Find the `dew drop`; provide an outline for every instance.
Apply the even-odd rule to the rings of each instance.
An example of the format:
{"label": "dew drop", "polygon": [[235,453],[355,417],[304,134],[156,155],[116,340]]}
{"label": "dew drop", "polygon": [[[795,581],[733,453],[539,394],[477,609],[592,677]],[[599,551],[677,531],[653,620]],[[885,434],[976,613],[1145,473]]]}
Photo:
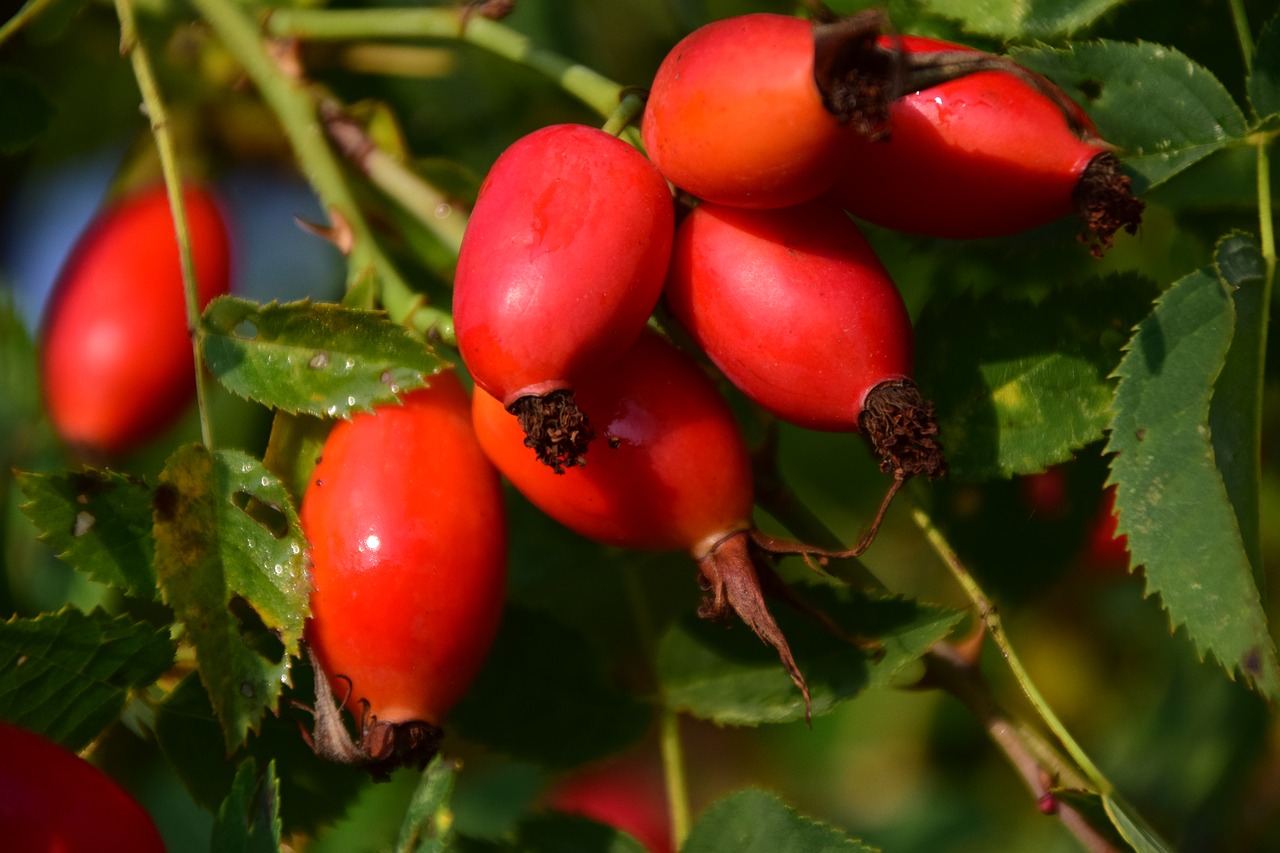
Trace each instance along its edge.
{"label": "dew drop", "polygon": [[295,555],[299,555],[301,552],[300,546],[296,543],[291,543],[290,548],[291,552]]}
{"label": "dew drop", "polygon": [[308,366],[313,369],[322,369],[328,366],[329,360],[329,356],[327,352],[319,349],[308,362]]}
{"label": "dew drop", "polygon": [[274,567],[274,574],[277,576],[283,576],[283,568],[281,564],[276,564]]}
{"label": "dew drop", "polygon": [[338,411],[336,405],[331,405],[326,409],[326,413],[331,417],[336,416]]}
{"label": "dew drop", "polygon": [[270,485],[270,478],[266,476],[262,476],[260,480],[261,486],[266,487]]}
{"label": "dew drop", "polygon": [[348,406],[354,406],[356,402],[355,396],[349,396],[347,399]]}
{"label": "dew drop", "polygon": [[240,691],[245,698],[252,698],[255,694],[253,686],[248,682],[242,682]]}
{"label": "dew drop", "polygon": [[434,213],[436,217],[442,219],[446,218],[451,214],[452,210],[451,206],[446,203],[440,203],[435,209]]}

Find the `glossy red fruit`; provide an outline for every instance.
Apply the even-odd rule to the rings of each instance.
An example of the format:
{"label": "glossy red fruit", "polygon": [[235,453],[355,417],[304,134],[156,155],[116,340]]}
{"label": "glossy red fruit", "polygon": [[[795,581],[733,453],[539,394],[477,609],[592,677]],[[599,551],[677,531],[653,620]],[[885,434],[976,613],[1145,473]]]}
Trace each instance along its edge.
{"label": "glossy red fruit", "polygon": [[922,473],[934,478],[944,471],[932,406],[921,399],[912,378],[913,341],[910,319],[898,289],[856,225],[829,201],[822,199],[794,208],[760,212],[704,203],[691,212],[678,230],[665,296],[674,316],[731,382],[757,403],[785,420],[810,429],[865,432],[880,457],[883,469],[901,478]]}
{"label": "glossy red fruit", "polygon": [[69,750],[37,734],[6,722],[0,722],[0,835],[4,849],[16,851],[56,851],[70,853],[164,853],[165,846],[151,818],[133,798],[101,770]]}
{"label": "glossy red fruit", "polygon": [[763,639],[775,647],[792,677],[808,699],[808,691],[782,635],[764,604],[753,553],[760,546],[752,524],[752,477],[747,449],[731,410],[693,360],[655,333],[647,332],[610,368],[584,378],[577,386],[578,403],[598,427],[608,444],[593,455],[592,464],[556,475],[523,445],[520,425],[495,398],[478,390],[472,401],[477,436],[488,457],[522,494],[554,519],[585,536],[608,545],[641,549],[688,551],[698,563],[710,595],[700,614],[719,618],[731,608]]}
{"label": "glossy red fruit", "polygon": [[[1000,237],[1032,229],[1078,211],[1084,215],[1098,254],[1111,245],[1114,233],[1122,228],[1134,234],[1144,204],[1131,195],[1129,178],[1121,173],[1119,163],[1086,114],[1049,81],[1004,60],[958,45],[924,37],[904,36],[899,39],[909,61],[927,61],[928,56],[948,51],[1005,62],[1007,70],[981,70],[905,95],[890,106],[890,138],[871,143],[850,135],[839,158],[840,176],[834,194],[851,213],[870,222],[900,231],[950,238]],[[882,46],[899,45],[897,38],[881,38]]]}
{"label": "glossy red fruit", "polygon": [[519,140],[498,158],[482,186],[460,250],[453,299],[454,320],[459,350],[476,383],[518,415],[540,457],[557,471],[579,463],[593,432],[573,405],[572,390],[580,376],[613,362],[640,334],[661,292],[674,226],[674,206],[669,188],[657,170],[637,150],[603,131],[580,125],[558,125],[540,129]]}
{"label": "glossy red fruit", "polygon": [[365,765],[380,774],[402,763],[423,763],[434,754],[444,716],[464,694],[479,669],[496,633],[504,598],[506,567],[506,526],[499,478],[477,443],[471,424],[469,399],[456,376],[450,370],[431,377],[430,387],[405,394],[400,405],[384,405],[336,424],[327,439],[301,504],[301,521],[311,546],[312,612],[305,638],[338,698],[359,715],[361,741],[354,752],[341,743],[342,730],[320,718],[330,708],[318,701],[316,747],[329,757]]}
{"label": "glossy red fruit", "polygon": [[[725,19],[705,25],[680,41],[663,60],[652,83],[642,123],[642,135],[648,155],[670,181],[693,196],[723,204],[755,208],[782,207],[806,201],[831,187],[836,177],[832,168],[846,134],[845,122],[853,121],[860,133],[871,133],[881,119],[844,113],[833,101],[822,71],[836,57],[856,56],[872,45],[881,17],[861,18],[835,26],[836,34],[823,38],[833,27],[779,14],[757,13]],[[861,93],[864,108],[876,99]]]}
{"label": "glossy red fruit", "polygon": [[[57,281],[42,323],[40,363],[42,389],[52,425],[69,445],[89,455],[114,457],[138,447],[172,424],[193,399],[195,386],[193,349],[188,327],[178,247],[165,187],[156,186],[119,201],[102,212],[78,242]],[[183,193],[201,307],[229,289],[229,249],[226,229],[215,198],[205,189],[189,185]]]}

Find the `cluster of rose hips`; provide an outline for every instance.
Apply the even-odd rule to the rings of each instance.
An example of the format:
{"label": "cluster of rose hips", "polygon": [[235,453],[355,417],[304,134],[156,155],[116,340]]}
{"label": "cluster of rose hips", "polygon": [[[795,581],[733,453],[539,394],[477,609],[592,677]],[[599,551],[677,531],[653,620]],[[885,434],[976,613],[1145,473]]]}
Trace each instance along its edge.
{"label": "cluster of rose hips", "polygon": [[[765,590],[795,600],[773,574],[770,557],[819,549],[773,540],[754,528],[752,466],[740,425],[697,355],[649,327],[659,302],[705,357],[748,398],[780,419],[807,428],[864,434],[893,482],[867,536],[850,553],[865,549],[891,496],[908,477],[945,472],[933,410],[912,381],[911,321],[895,284],[850,215],[894,229],[951,238],[991,237],[1037,227],[1074,211],[1084,214],[1095,252],[1105,250],[1117,229],[1135,230],[1143,207],[1086,115],[1052,83],[1000,57],[930,39],[884,35],[878,13],[826,21],[757,13],[713,23],[681,40],[657,71],[641,123],[646,155],[610,133],[577,124],[546,127],[520,139],[497,159],[481,188],[460,252],[452,302],[458,349],[476,387],[472,399],[449,370],[430,379],[429,387],[334,426],[303,498],[300,517],[312,548],[313,613],[306,639],[319,676],[315,747],[325,755],[382,772],[434,753],[441,720],[475,677],[497,629],[505,583],[506,539],[498,471],[544,513],[597,542],[620,547],[688,551],[696,562],[707,597],[699,613],[712,619],[735,613],[775,650],[808,704],[808,686],[765,602]],[[118,453],[139,426],[92,424],[92,411],[129,411],[118,399],[132,390],[84,378],[99,363],[59,335],[67,314],[100,312],[111,288],[76,285],[116,255],[93,248],[93,235],[70,265],[51,308],[43,354],[50,414],[68,439]],[[187,199],[200,282],[226,291],[225,239],[212,206],[198,193]],[[114,214],[114,231],[169,214],[157,193]],[[180,331],[171,348],[185,360],[152,367],[170,384],[190,381],[190,347]],[[360,738],[352,743],[337,714],[332,690],[360,715]],[[87,386],[109,403],[56,393]],[[183,394],[152,388],[141,399],[171,401]],[[137,415],[155,422],[168,410]],[[144,256],[134,239],[125,254]]]}

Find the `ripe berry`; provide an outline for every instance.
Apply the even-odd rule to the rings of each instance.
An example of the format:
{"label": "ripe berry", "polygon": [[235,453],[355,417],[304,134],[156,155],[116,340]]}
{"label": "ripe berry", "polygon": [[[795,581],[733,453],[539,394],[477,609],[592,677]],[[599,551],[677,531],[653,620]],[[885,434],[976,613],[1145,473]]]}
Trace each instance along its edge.
{"label": "ripe berry", "polygon": [[[158,185],[122,200],[102,212],[78,242],[57,281],[42,324],[40,363],[42,389],[52,425],[70,446],[90,456],[116,457],[145,443],[174,422],[194,396],[194,357],[187,319],[178,247],[165,187]],[[206,190],[190,185],[183,194],[201,306],[229,289],[229,253],[227,233],[215,199]]]}
{"label": "ripe berry", "polygon": [[613,362],[640,334],[660,294],[674,227],[674,207],[669,188],[657,170],[635,149],[607,133],[586,126],[560,125],[541,129],[517,141],[499,157],[483,183],[461,247],[453,300],[455,327],[461,355],[476,383],[519,417],[531,447],[556,471],[579,464],[594,431],[573,402],[573,389],[580,376]]}
{"label": "ripe berry", "polygon": [[28,730],[0,720],[0,835],[8,851],[59,851],[71,853],[163,853],[165,845],[146,811],[109,776],[71,751]]}
{"label": "ripe berry", "polygon": [[688,551],[698,563],[709,596],[698,613],[711,619],[726,616],[731,607],[761,638],[776,649],[786,669],[808,702],[808,690],[783,636],[764,603],[758,572],[770,570],[759,560],[771,547],[752,527],[752,477],[747,448],[730,409],[694,361],[655,333],[647,332],[610,368],[583,378],[577,387],[578,402],[608,440],[587,466],[558,476],[541,464],[522,442],[519,424],[496,399],[478,390],[472,401],[476,433],[487,455],[520,492],[548,515],[577,532],[605,545],[642,549]]}
{"label": "ripe berry", "polygon": [[908,64],[927,62],[930,56],[972,57],[976,71],[904,95],[890,105],[890,138],[872,143],[850,135],[842,151],[835,197],[855,216],[895,230],[949,238],[997,237],[1022,232],[1078,211],[1084,216],[1097,255],[1110,246],[1118,229],[1135,233],[1144,204],[1131,194],[1130,181],[1086,114],[1051,82],[1004,59],[934,39],[906,36],[881,39],[881,45],[901,44]]}
{"label": "ripe berry", "polygon": [[[424,764],[436,752],[442,719],[464,693],[478,671],[496,632],[504,598],[506,563],[505,518],[499,479],[475,440],[466,392],[452,371],[432,376],[430,387],[405,394],[400,405],[384,405],[336,424],[326,441],[301,505],[301,522],[311,544],[312,612],[305,637],[318,664],[316,749],[328,758],[367,766],[378,775],[405,763]],[[334,692],[358,713],[360,744],[352,744],[333,710],[321,673],[327,673]]]}
{"label": "ripe berry", "polygon": [[[830,188],[835,178],[833,169],[850,121],[860,132],[873,135],[881,129],[889,68],[882,55],[871,52],[882,18],[875,12],[836,24],[818,24],[785,15],[759,13],[719,20],[696,30],[677,44],[662,62],[653,80],[642,124],[642,136],[649,156],[670,182],[697,197],[723,204],[756,208],[782,207],[803,202]],[[871,73],[843,97],[832,94],[846,84],[845,74],[860,62],[869,64]],[[840,108],[838,100],[857,106],[853,111]]]}
{"label": "ripe berry", "polygon": [[895,284],[854,223],[834,205],[822,199],[795,208],[763,211],[748,210],[703,203],[692,211],[678,229],[665,296],[674,316],[729,380],[753,400],[782,419],[809,429],[864,432],[879,456],[882,470],[895,474],[895,486],[915,473],[935,477],[945,472],[932,405],[924,401],[911,378],[913,346],[910,318]]}

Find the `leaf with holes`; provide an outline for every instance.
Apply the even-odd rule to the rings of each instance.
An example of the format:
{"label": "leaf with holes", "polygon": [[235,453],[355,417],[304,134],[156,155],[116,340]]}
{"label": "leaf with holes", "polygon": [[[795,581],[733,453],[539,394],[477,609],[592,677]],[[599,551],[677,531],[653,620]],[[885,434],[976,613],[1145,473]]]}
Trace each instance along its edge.
{"label": "leaf with holes", "polygon": [[229,751],[242,743],[250,730],[256,731],[263,711],[274,708],[284,683],[288,682],[291,656],[298,655],[303,625],[309,613],[309,583],[306,572],[306,543],[285,487],[260,462],[241,452],[225,450],[212,453],[199,444],[180,448],[168,459],[157,489],[155,507],[156,568],[163,596],[196,649],[201,677],[222,726]]}
{"label": "leaf with holes", "polygon": [[207,306],[200,325],[203,356],[212,373],[232,392],[277,410],[326,417],[342,417],[356,411],[369,411],[374,404],[394,402],[398,393],[424,386],[428,378],[446,365],[419,337],[379,312],[354,310],[327,303],[303,302],[261,305],[234,297],[221,297]]}
{"label": "leaf with holes", "polygon": [[732,849],[736,853],[869,853],[877,850],[851,838],[839,830],[802,816],[772,794],[756,789],[746,789],[728,794],[710,805],[698,820],[681,850],[685,853],[713,853]]}
{"label": "leaf with holes", "polygon": [[1020,37],[1043,38],[1075,32],[1091,24],[1125,0],[1052,0],[1037,2],[1022,0],[926,0],[925,6],[935,13],[961,22],[962,28],[967,32],[1011,39]]}
{"label": "leaf with holes", "polygon": [[68,608],[54,614],[44,614],[33,619],[13,618],[0,625],[0,718],[44,734],[74,750],[82,749],[115,720],[124,706],[128,691],[150,685],[172,665],[175,650],[168,630],[96,610],[87,614]]}
{"label": "leaf with holes", "polygon": [[154,599],[157,594],[153,568],[152,523],[152,491],[146,483],[134,477],[108,471],[86,469],[81,471],[48,474],[18,473],[15,478],[28,501],[20,507],[40,532],[40,538],[54,549],[59,557],[87,576],[135,597]]}
{"label": "leaf with holes", "polygon": [[1241,672],[1264,696],[1280,699],[1280,668],[1237,519],[1217,462],[1209,424],[1211,398],[1232,343],[1237,318],[1230,292],[1211,267],[1182,278],[1160,297],[1152,314],[1139,325],[1116,372],[1118,380],[1107,452],[1112,454],[1110,482],[1117,484],[1118,533],[1126,535],[1134,565],[1143,565],[1148,591],[1159,595],[1174,627],[1185,626],[1199,653],[1214,655],[1230,673]]}
{"label": "leaf with holes", "polygon": [[1214,75],[1176,49],[1154,44],[1103,41],[1077,44],[1058,50],[1045,47],[1011,50],[1010,55],[1015,61],[1050,78],[1081,103],[1106,139],[1117,148],[1125,165],[1137,173],[1143,190],[1161,183],[1199,160],[1247,135],[1249,128],[1238,105]]}

